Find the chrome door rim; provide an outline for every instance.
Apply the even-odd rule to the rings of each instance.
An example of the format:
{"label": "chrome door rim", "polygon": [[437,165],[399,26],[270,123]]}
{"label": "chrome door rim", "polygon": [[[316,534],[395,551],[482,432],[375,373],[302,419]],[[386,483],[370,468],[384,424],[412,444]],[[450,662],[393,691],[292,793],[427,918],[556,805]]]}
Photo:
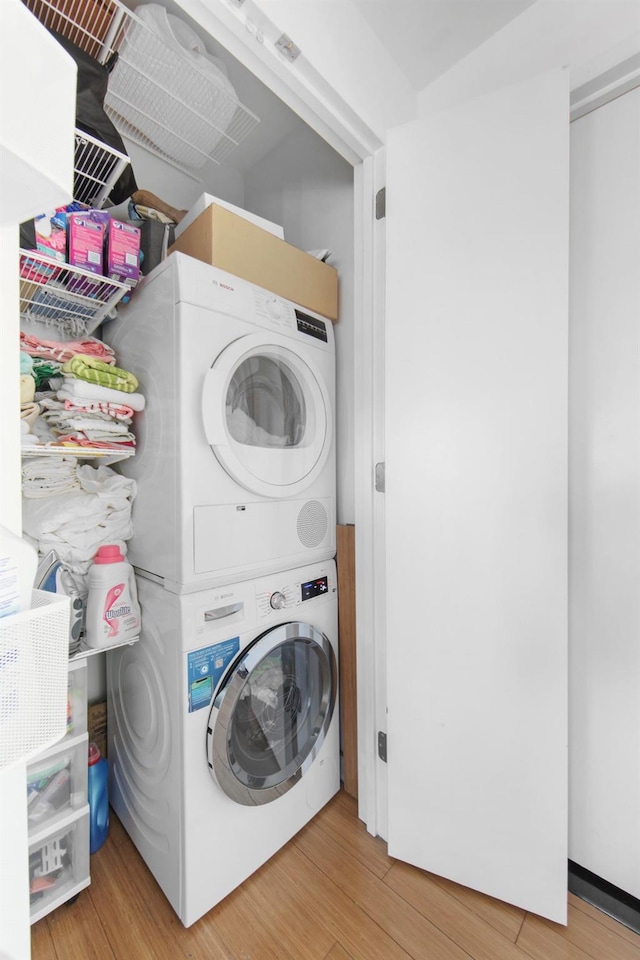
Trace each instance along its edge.
{"label": "chrome door rim", "polygon": [[[214,697],[207,727],[207,755],[210,772],[226,795],[236,802],[246,805],[260,805],[271,802],[289,790],[302,778],[313,763],[326,737],[333,715],[337,692],[337,665],[333,647],[326,636],[310,624],[297,621],[278,625],[256,639],[241,655],[227,674]],[[228,730],[240,696],[250,675],[263,660],[280,645],[297,641],[314,647],[322,667],[323,685],[319,715],[321,721],[313,738],[305,744],[306,749],[294,771],[273,782],[274,777],[264,778],[264,785],[247,785],[240,780],[234,771],[234,758],[229,756]]]}

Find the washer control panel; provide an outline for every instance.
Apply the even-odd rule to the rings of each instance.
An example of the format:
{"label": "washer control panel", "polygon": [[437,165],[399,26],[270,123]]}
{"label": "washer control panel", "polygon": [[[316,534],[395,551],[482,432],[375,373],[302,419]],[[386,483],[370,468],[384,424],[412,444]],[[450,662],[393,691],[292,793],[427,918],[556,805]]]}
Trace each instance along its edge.
{"label": "washer control panel", "polygon": [[258,587],[256,595],[258,619],[261,621],[270,617],[276,612],[291,610],[311,600],[334,594],[336,589],[335,585],[326,573],[308,580],[287,581],[276,578],[270,579],[266,588],[263,580]]}

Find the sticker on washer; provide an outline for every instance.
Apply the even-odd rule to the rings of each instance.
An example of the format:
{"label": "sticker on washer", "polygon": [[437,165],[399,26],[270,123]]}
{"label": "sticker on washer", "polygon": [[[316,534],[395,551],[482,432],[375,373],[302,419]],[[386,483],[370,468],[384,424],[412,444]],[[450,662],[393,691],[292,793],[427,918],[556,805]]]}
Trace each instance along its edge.
{"label": "sticker on washer", "polygon": [[188,653],[188,683],[189,713],[209,706],[214,690],[227,665],[236,655],[239,649],[239,636],[193,652]]}

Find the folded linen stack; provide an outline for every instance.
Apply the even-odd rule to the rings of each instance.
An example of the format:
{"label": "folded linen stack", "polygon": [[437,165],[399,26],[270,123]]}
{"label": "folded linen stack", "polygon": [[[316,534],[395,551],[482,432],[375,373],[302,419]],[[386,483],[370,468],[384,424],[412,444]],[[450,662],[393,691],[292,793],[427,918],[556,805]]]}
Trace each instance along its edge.
{"label": "folded linen stack", "polygon": [[61,341],[45,340],[20,332],[20,349],[32,357],[56,361],[61,364],[70,360],[78,354],[92,357],[110,365],[115,363],[115,357],[113,349],[102,341],[92,337],[77,340]]}
{"label": "folded linen stack", "polygon": [[31,499],[39,499],[80,489],[80,485],[77,475],[78,462],[76,457],[55,456],[51,457],[37,457],[23,461],[22,470],[22,496]]}
{"label": "folded linen stack", "polygon": [[52,433],[42,415],[47,406],[41,402],[54,395],[53,391],[63,384],[62,366],[66,363],[71,363],[79,355],[97,360],[111,369],[115,367],[115,356],[112,347],[93,337],[62,341],[42,339],[34,334],[20,332],[21,412],[22,447],[35,448],[57,442],[57,433]]}
{"label": "folded linen stack", "polygon": [[129,430],[134,412],[144,410],[144,397],[136,391],[138,381],[134,374],[87,354],[76,354],[62,365],[63,381],[54,398],[43,401],[45,408],[43,415],[58,444],[91,447],[123,449],[135,447],[135,435]]}
{"label": "folded linen stack", "polygon": [[60,456],[47,456],[25,461],[23,465],[23,531],[34,543],[42,556],[52,549],[65,564],[86,593],[88,570],[99,547],[105,544],[117,544],[126,552],[125,541],[132,537],[131,506],[136,493],[136,481],[115,473],[111,468],[103,466],[95,468],[88,464],[79,465],[76,458]]}

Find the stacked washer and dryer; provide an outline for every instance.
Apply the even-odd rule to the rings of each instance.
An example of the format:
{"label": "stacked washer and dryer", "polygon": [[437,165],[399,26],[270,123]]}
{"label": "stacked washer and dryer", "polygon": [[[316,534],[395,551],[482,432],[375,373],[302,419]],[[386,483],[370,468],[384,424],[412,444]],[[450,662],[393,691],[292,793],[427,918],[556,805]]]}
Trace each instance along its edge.
{"label": "stacked washer and dryer", "polygon": [[108,326],[107,337],[123,367],[135,370],[147,403],[136,424],[137,452],[120,470],[138,481],[128,559],[136,568],[143,629],[138,643],[108,652],[107,663],[110,796],[112,805],[183,924],[188,927],[239,885],[297,832],[339,790],[339,750],[337,590],[335,562],[335,355],[332,322],[265,290],[180,253],[173,253],[143,281],[128,307]]}

